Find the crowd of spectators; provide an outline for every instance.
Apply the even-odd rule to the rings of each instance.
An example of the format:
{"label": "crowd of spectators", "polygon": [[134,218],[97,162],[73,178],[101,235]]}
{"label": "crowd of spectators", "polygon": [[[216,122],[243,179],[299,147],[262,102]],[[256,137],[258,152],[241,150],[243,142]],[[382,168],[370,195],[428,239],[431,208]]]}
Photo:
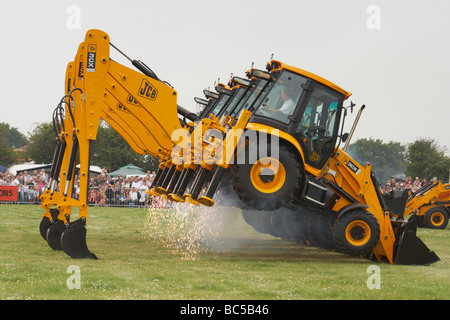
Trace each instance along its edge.
{"label": "crowd of spectators", "polygon": [[[111,177],[104,167],[101,174],[91,177],[89,183],[88,201],[90,205],[107,206],[134,206],[138,207],[159,206],[165,207],[170,206],[170,202],[160,197],[151,196],[146,192],[150,187],[155,176],[155,172],[147,171],[146,175],[126,176],[124,177],[119,174],[117,177]],[[76,196],[77,198],[79,195],[79,180],[74,184]]]}
{"label": "crowd of spectators", "polygon": [[412,177],[408,176],[405,181],[396,181],[396,179],[391,179],[387,180],[387,181],[383,188],[383,192],[386,194],[390,194],[393,190],[412,190],[410,191],[415,192],[418,190],[422,187],[431,182],[435,182],[437,181],[437,177],[432,178],[429,182],[427,179],[421,179],[417,176],[413,181]]}
{"label": "crowd of spectators", "polygon": [[[168,207],[172,203],[160,197],[151,196],[146,192],[150,187],[155,176],[155,172],[147,171],[146,175],[132,176],[121,177],[120,173],[117,177],[111,177],[104,167],[101,173],[93,176],[89,178],[88,201],[89,205],[100,206],[123,206],[142,207],[155,206]],[[49,175],[44,169],[31,171],[31,174],[27,171],[20,172],[15,175],[7,171],[0,174],[0,185],[13,186],[18,186],[18,203],[32,203],[39,204],[41,194],[48,189]],[[79,177],[75,174],[74,179],[73,197],[79,200],[80,186]]]}
{"label": "crowd of spectators", "polygon": [[4,173],[0,173],[0,186],[4,185],[7,186],[18,186],[18,202],[23,203],[30,202],[35,203],[39,203],[42,192],[47,188],[48,184],[48,175],[43,168],[41,171],[34,170],[31,175],[28,171],[19,172],[19,173],[15,175],[8,170]]}
{"label": "crowd of spectators", "polygon": [[[111,177],[104,167],[101,173],[90,177],[89,182],[88,201],[89,205],[100,206],[129,206],[144,207],[153,206],[168,207],[172,203],[160,197],[151,196],[146,192],[149,188],[155,176],[155,172],[147,171],[146,175],[132,176],[121,177],[120,173],[117,177]],[[48,187],[49,176],[45,169],[39,170],[34,170],[31,174],[26,171],[20,172],[15,175],[7,171],[4,173],[0,173],[0,185],[7,185],[18,186],[18,203],[40,203],[40,196]],[[394,190],[410,190],[414,193],[423,186],[431,182],[437,181],[436,176],[429,181],[415,177],[414,181],[412,177],[407,177],[405,181],[396,181],[396,179],[390,179],[381,187],[384,193],[389,194]],[[73,196],[78,199],[80,190],[79,185],[79,177],[75,175]]]}

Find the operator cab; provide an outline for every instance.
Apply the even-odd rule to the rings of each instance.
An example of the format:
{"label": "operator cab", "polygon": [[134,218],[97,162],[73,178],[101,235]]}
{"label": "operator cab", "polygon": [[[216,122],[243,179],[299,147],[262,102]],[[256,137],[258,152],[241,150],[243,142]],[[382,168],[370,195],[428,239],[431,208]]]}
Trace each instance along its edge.
{"label": "operator cab", "polygon": [[247,110],[252,111],[256,108],[254,106],[258,104],[264,93],[270,86],[273,82],[273,78],[269,73],[256,69],[252,69],[247,72],[247,77],[250,78],[250,84],[244,98],[240,101],[230,113],[230,117],[236,119],[239,115],[242,110]]}
{"label": "operator cab", "polygon": [[268,65],[268,69],[276,79],[269,91],[263,93],[263,97],[255,109],[250,122],[266,125],[285,131],[296,139],[302,147],[305,157],[305,162],[309,165],[318,169],[322,168],[334,149],[337,138],[343,101],[351,94],[326,80],[303,70],[285,65],[277,61],[273,61]]}
{"label": "operator cab", "polygon": [[208,95],[204,90],[205,95],[208,99],[208,101],[199,98],[195,98],[196,102],[205,106],[199,115],[201,119],[211,116],[218,119],[225,115],[235,120],[243,109],[251,111],[255,111],[255,106],[259,104],[264,92],[266,92],[273,82],[274,78],[270,73],[256,69],[252,69],[247,72],[247,77],[249,80],[238,77],[234,77],[229,81],[228,86],[221,84],[217,85],[215,89],[217,92],[216,96],[212,97],[210,91]]}
{"label": "operator cab", "polygon": [[208,100],[197,97],[193,98],[199,107],[200,105],[200,110],[198,114],[200,118],[204,118],[207,111],[211,106],[215,104],[215,102],[219,99],[220,95],[217,93],[206,89],[202,91],[207,99]]}
{"label": "operator cab", "polygon": [[254,106],[258,104],[263,94],[270,86],[273,82],[273,78],[270,73],[255,69],[252,69],[246,73],[249,80],[238,77],[233,77],[228,84],[232,89],[232,94],[230,98],[223,106],[221,110],[212,114],[218,118],[226,117],[228,120],[230,125],[232,125],[240,115],[241,111],[245,109],[251,111],[255,109]]}
{"label": "operator cab", "polygon": [[224,116],[231,116],[239,104],[247,98],[250,91],[252,87],[252,83],[245,79],[238,77],[234,77],[229,81],[228,86],[232,88],[232,96],[223,108],[219,112],[217,115],[217,118],[220,118]]}
{"label": "operator cab", "polygon": [[211,104],[207,109],[206,107],[203,113],[202,112],[201,118],[205,118],[211,115],[215,116],[213,117],[218,117],[219,112],[221,111],[224,106],[228,101],[232,95],[233,93],[230,89],[226,88],[224,84],[220,84],[215,87],[215,89],[219,95],[218,99],[215,100],[213,104]]}

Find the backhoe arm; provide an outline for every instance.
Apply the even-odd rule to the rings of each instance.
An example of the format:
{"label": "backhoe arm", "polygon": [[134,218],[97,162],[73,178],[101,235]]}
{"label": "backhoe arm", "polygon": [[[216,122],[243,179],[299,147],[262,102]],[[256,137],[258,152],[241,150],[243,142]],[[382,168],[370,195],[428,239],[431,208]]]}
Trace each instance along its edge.
{"label": "backhoe arm", "polygon": [[[185,109],[177,106],[176,97],[178,93],[168,85],[159,80],[126,67],[110,59],[110,42],[107,34],[99,30],[88,30],[85,40],[79,47],[73,63],[69,64],[66,73],[65,94],[64,131],[59,134],[59,141],[64,140],[64,149],[58,150],[60,155],[54,163],[55,172],[59,172],[59,177],[55,176],[53,186],[42,196],[42,205],[45,210],[44,218],[51,222],[46,234],[54,235],[55,249],[62,249],[70,256],[76,258],[96,258],[87,248],[85,238],[86,234],[85,224],[87,217],[90,142],[96,138],[101,118],[117,131],[136,152],[150,154],[155,157],[167,160],[176,141],[171,141],[171,135],[174,130],[183,128],[178,116],[179,109],[183,116],[189,116]],[[80,160],[80,195],[78,200],[72,196],[75,166],[78,155]],[[69,222],[72,206],[79,208],[79,221]],[[59,211],[57,219],[51,213],[51,209]],[[60,222],[57,229],[55,221]],[[43,237],[46,232],[41,230]],[[61,235],[61,241],[57,240]],[[62,248],[57,245],[61,243]]]}

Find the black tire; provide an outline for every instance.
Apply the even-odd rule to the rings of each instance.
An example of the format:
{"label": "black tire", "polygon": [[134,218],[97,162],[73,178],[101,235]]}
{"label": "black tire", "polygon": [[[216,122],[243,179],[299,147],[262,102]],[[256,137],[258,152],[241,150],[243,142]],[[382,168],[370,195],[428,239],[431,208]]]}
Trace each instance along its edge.
{"label": "black tire", "polygon": [[329,250],[337,249],[334,242],[333,237],[333,227],[335,223],[335,217],[328,213],[317,213],[315,216],[315,231],[314,229],[315,239],[318,247]]}
{"label": "black tire", "polygon": [[441,207],[437,206],[436,206],[427,210],[424,215],[424,223],[427,228],[436,229],[444,229],[447,227],[449,220],[449,216],[447,210]]}
{"label": "black tire", "polygon": [[[300,191],[304,179],[303,161],[298,155],[285,145],[280,145],[279,150],[278,165],[278,172],[271,175],[270,168],[268,175],[256,174],[259,165],[259,172],[262,173],[259,153],[257,153],[257,159],[256,163],[249,163],[247,157],[244,164],[236,164],[232,166],[231,177],[234,191],[241,201],[246,205],[254,209],[270,211],[288,205]],[[253,151],[247,147],[246,155]],[[273,188],[268,188],[275,183],[279,183]],[[284,170],[284,176],[282,171],[279,170]]]}
{"label": "black tire", "polygon": [[333,230],[333,240],[339,251],[353,255],[366,255],[370,254],[379,241],[380,233],[380,227],[376,218],[369,212],[365,210],[355,210],[346,213],[336,220]]}
{"label": "black tire", "polygon": [[424,221],[424,215],[419,215],[417,216],[418,218],[417,223],[418,227],[422,228],[425,227],[426,227]]}
{"label": "black tire", "polygon": [[270,217],[271,215],[269,212],[253,210],[247,210],[243,209],[242,212],[243,219],[258,232],[266,234],[272,234],[273,230],[273,226],[272,226]]}
{"label": "black tire", "polygon": [[303,244],[306,244],[309,239],[307,227],[304,214],[300,212],[296,212],[292,210],[287,209],[282,222],[283,227],[286,233],[286,235],[289,240]]}

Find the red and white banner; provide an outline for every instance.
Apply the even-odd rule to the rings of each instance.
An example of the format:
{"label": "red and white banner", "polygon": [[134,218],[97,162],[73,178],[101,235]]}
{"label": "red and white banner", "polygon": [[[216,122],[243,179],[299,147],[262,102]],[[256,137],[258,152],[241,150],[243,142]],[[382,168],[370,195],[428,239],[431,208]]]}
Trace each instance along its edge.
{"label": "red and white banner", "polygon": [[9,201],[14,202],[18,201],[18,186],[0,186],[0,201]]}

